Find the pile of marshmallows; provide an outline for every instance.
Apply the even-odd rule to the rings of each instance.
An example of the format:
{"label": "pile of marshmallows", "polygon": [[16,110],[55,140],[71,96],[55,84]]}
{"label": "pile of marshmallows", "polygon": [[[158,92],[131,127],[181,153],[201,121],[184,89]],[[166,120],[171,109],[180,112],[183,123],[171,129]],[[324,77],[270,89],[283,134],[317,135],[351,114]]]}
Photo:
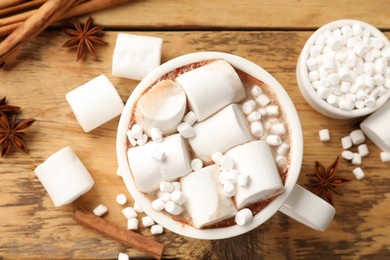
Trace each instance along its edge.
{"label": "pile of marshmallows", "polygon": [[390,89],[390,46],[384,46],[383,40],[377,37],[359,23],[356,23],[351,26],[347,25],[332,30],[327,30],[318,36],[310,50],[309,57],[306,62],[309,75],[309,79],[318,96],[331,105],[346,111],[350,111],[356,109],[375,107],[378,98],[387,93]]}

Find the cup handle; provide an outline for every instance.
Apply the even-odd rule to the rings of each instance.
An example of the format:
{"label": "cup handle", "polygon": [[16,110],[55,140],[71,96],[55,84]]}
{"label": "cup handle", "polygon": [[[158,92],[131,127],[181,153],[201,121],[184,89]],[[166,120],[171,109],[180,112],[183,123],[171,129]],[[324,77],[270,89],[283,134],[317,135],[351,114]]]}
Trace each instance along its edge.
{"label": "cup handle", "polygon": [[279,210],[283,213],[299,222],[319,231],[324,231],[329,225],[333,219],[335,212],[335,208],[328,203],[324,200],[307,190],[297,184],[296,183],[294,188],[286,201]]}

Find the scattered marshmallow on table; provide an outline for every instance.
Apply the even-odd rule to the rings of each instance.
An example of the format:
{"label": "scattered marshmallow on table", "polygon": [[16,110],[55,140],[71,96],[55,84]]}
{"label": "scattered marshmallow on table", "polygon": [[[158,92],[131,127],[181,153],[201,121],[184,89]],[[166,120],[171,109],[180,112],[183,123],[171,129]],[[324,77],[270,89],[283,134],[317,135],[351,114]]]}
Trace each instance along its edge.
{"label": "scattered marshmallow on table", "polygon": [[323,129],[319,131],[319,135],[320,139],[322,142],[326,142],[330,140],[330,134],[328,129]]}
{"label": "scattered marshmallow on table", "polygon": [[34,171],[38,178],[49,195],[55,206],[56,207],[71,203],[72,202],[92,188],[94,182],[90,174],[84,165],[70,147],[65,147],[53,154],[44,162],[37,167]]}
{"label": "scattered marshmallow on table", "polygon": [[120,205],[125,205],[127,202],[127,198],[125,194],[118,194],[116,198],[116,202]]}
{"label": "scattered marshmallow on table", "polygon": [[155,222],[154,221],[151,217],[147,216],[146,216],[142,218],[142,223],[144,227],[148,227],[154,225]]}
{"label": "scattered marshmallow on table", "polygon": [[142,80],[147,74],[160,65],[163,40],[161,38],[128,34],[123,33],[119,33],[117,38],[112,61],[112,75],[127,78],[138,80]]}
{"label": "scattered marshmallow on table", "polygon": [[163,227],[160,225],[159,226],[158,224],[151,226],[151,230],[150,228],[151,234],[155,235],[164,233],[163,232]]}
{"label": "scattered marshmallow on table", "polygon": [[249,141],[253,139],[247,126],[243,113],[237,104],[232,104],[224,108],[212,116],[201,122],[194,124],[195,136],[189,139],[188,140],[196,156],[200,159],[206,162],[211,161],[211,156],[215,151],[225,152],[232,147]]}
{"label": "scattered marshmallow on table", "polygon": [[100,75],[79,87],[67,93],[66,98],[78,122],[84,131],[85,132],[89,132],[107,122],[117,116],[120,115],[124,107],[124,104],[115,88],[106,76]]}
{"label": "scattered marshmallow on table", "polygon": [[148,91],[143,94],[137,103],[137,105],[135,113],[136,121],[140,123],[147,134],[151,136],[151,129],[156,128],[160,130],[163,135],[166,135],[175,133],[177,129],[177,125],[181,122],[185,113],[187,102],[186,96],[180,85],[176,82],[171,80],[162,80],[151,87]]}
{"label": "scattered marshmallow on table", "polygon": [[361,156],[359,153],[353,153],[353,155],[351,163],[355,165],[360,165],[362,161]]}
{"label": "scattered marshmallow on table", "polygon": [[344,151],[343,151],[341,155],[342,157],[343,158],[347,160],[352,160],[353,158],[353,152],[349,151],[350,150],[346,150]]}
{"label": "scattered marshmallow on table", "polygon": [[118,260],[129,260],[129,256],[125,253],[120,252],[118,256]]}
{"label": "scattered marshmallow on table", "polygon": [[189,105],[191,109],[196,115],[199,122],[207,118],[226,106],[232,103],[242,101],[246,96],[244,86],[234,68],[227,62],[223,60],[218,60],[208,64],[184,73],[175,79],[182,87],[187,96]]}
{"label": "scattered marshmallow on table", "polygon": [[358,167],[353,170],[353,174],[354,174],[357,180],[360,180],[364,178],[365,176],[364,172],[363,171],[360,167]]}
{"label": "scattered marshmallow on table", "polygon": [[358,153],[359,153],[361,157],[366,157],[369,153],[368,146],[365,144],[360,144],[357,149],[358,149]]}
{"label": "scattered marshmallow on table", "polygon": [[351,140],[352,138],[352,142],[355,146],[356,145],[362,144],[365,140],[365,137],[363,133],[360,129],[357,129],[353,131],[350,134]]}
{"label": "scattered marshmallow on table", "polygon": [[352,140],[350,136],[346,136],[342,138],[341,139],[342,148],[344,149],[348,149],[351,148],[353,144],[352,145]]}
{"label": "scattered marshmallow on table", "polygon": [[130,207],[125,207],[127,208],[122,209],[122,213],[125,217],[126,219],[135,218],[137,217],[137,213],[134,208]]}
{"label": "scattered marshmallow on table", "polygon": [[101,204],[96,207],[95,208],[93,211],[93,213],[97,216],[101,216],[105,214],[108,210],[106,206],[102,204]]}
{"label": "scattered marshmallow on table", "polygon": [[237,212],[237,213],[235,217],[235,221],[237,225],[242,226],[247,224],[251,222],[253,218],[253,214],[251,210],[247,208],[244,208]]}
{"label": "scattered marshmallow on table", "polygon": [[381,152],[380,155],[381,161],[384,162],[390,162],[390,152]]}
{"label": "scattered marshmallow on table", "polygon": [[139,222],[137,218],[133,217],[134,218],[128,218],[127,223],[127,229],[130,230],[138,230]]}

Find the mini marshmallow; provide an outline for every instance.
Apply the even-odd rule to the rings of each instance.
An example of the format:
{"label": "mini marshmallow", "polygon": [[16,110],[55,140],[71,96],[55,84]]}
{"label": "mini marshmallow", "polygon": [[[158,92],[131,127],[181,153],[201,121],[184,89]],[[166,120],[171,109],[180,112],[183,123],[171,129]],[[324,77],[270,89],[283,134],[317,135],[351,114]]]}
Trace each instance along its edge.
{"label": "mini marshmallow", "polygon": [[160,162],[164,161],[165,157],[165,155],[164,151],[158,150],[160,149],[155,148],[152,152],[151,157],[155,160],[159,162]]}
{"label": "mini marshmallow", "polygon": [[192,111],[190,111],[184,116],[183,121],[192,126],[197,120],[196,114]]}
{"label": "mini marshmallow", "polygon": [[90,190],[94,183],[93,179],[84,165],[70,147],[65,147],[53,154],[44,162],[37,167],[34,171],[38,178],[49,195],[54,204],[55,207],[61,206],[72,202],[85,193]]}
{"label": "mini marshmallow", "polygon": [[146,36],[133,35],[131,34],[119,33],[117,38],[112,61],[112,75],[127,78],[138,80],[142,80],[147,74],[160,65],[162,45],[163,41],[161,38]]}
{"label": "mini marshmallow", "polygon": [[288,143],[283,142],[278,148],[277,153],[279,155],[284,155],[289,151],[290,147]]}
{"label": "mini marshmallow", "polygon": [[342,138],[341,139],[341,144],[343,149],[348,149],[352,147],[352,140],[350,136],[346,136]]}
{"label": "mini marshmallow", "polygon": [[350,92],[351,88],[351,83],[349,82],[342,82],[341,85],[340,89],[342,93],[346,93]]}
{"label": "mini marshmallow", "polygon": [[262,123],[259,121],[255,121],[257,122],[252,122],[250,126],[250,128],[252,135],[258,138],[262,136],[264,133],[264,129]]}
{"label": "mini marshmallow", "polygon": [[390,152],[381,152],[380,155],[381,161],[384,162],[390,162]]}
{"label": "mini marshmallow", "polygon": [[172,200],[170,198],[170,192],[165,192],[159,191],[158,194],[159,198],[160,198],[165,202]]}
{"label": "mini marshmallow", "polygon": [[147,216],[146,216],[142,218],[142,223],[144,227],[148,227],[154,225],[155,222],[154,221],[151,217]]}
{"label": "mini marshmallow", "polygon": [[183,193],[183,192],[176,190],[177,191],[173,191],[170,195],[170,199],[175,203],[179,205],[181,205],[185,203],[186,202],[186,198],[184,194]]}
{"label": "mini marshmallow", "polygon": [[353,110],[354,106],[353,102],[349,101],[351,100],[346,99],[342,98],[344,99],[340,99],[339,104],[339,108],[345,111],[349,111]]}
{"label": "mini marshmallow", "polygon": [[142,145],[146,144],[147,140],[148,140],[148,136],[145,134],[143,134],[141,139],[139,139],[138,138],[137,143],[139,146],[144,146]]}
{"label": "mini marshmallow", "polygon": [[362,161],[361,157],[359,153],[353,153],[353,157],[351,163],[355,165],[360,165]]}
{"label": "mini marshmallow", "polygon": [[376,105],[376,101],[374,97],[372,96],[368,96],[364,101],[365,106],[368,107],[374,107]]}
{"label": "mini marshmallow", "polygon": [[151,138],[153,141],[158,143],[162,141],[163,139],[161,130],[157,128],[151,128],[150,131]]}
{"label": "mini marshmallow", "polygon": [[162,80],[151,87],[147,92],[142,95],[137,104],[135,115],[137,120],[142,126],[146,133],[151,134],[151,128],[158,128],[162,134],[171,134],[176,132],[177,125],[182,121],[187,105],[186,96],[180,85],[178,83],[171,80]]}
{"label": "mini marshmallow", "polygon": [[365,140],[365,137],[363,133],[360,129],[357,129],[353,131],[350,134],[351,140],[352,138],[352,142],[355,146],[356,145],[362,144]]}
{"label": "mini marshmallow", "polygon": [[100,217],[101,216],[105,214],[108,210],[106,206],[102,204],[98,205],[93,211],[93,212],[95,215]]}
{"label": "mini marshmallow", "polygon": [[259,113],[263,116],[262,117],[268,116],[268,112],[267,111],[264,107],[258,109]]}
{"label": "mini marshmallow", "polygon": [[358,153],[359,153],[361,157],[366,157],[369,153],[368,146],[366,144],[362,144],[358,146]]}
{"label": "mini marshmallow", "polygon": [[256,85],[251,88],[251,92],[252,96],[256,98],[257,97],[263,93],[261,87],[257,85]]}
{"label": "mini marshmallow", "polygon": [[138,203],[134,201],[134,203],[133,207],[137,213],[140,213],[145,212],[143,210]]}
{"label": "mini marshmallow", "polygon": [[107,122],[117,116],[120,115],[124,107],[123,101],[121,99],[115,88],[106,76],[100,75],[79,87],[67,93],[66,98],[78,122],[84,131],[85,132],[89,132]]}
{"label": "mini marshmallow", "polygon": [[237,104],[233,104],[226,107],[217,113],[205,120],[194,125],[195,136],[187,140],[198,158],[206,162],[211,162],[211,155],[216,151],[224,152],[235,146],[249,141],[253,138],[250,133],[244,116]]}
{"label": "mini marshmallow", "polygon": [[277,156],[276,158],[276,162],[278,167],[283,167],[288,163],[288,159],[286,157],[282,156]]}
{"label": "mini marshmallow", "polygon": [[220,165],[223,171],[224,170],[229,170],[233,169],[234,165],[234,160],[228,156],[227,157],[226,155],[221,158],[221,165]]}
{"label": "mini marshmallow", "polygon": [[185,204],[186,210],[191,218],[193,223],[196,228],[200,228],[226,219],[235,215],[237,211],[231,199],[227,197],[223,194],[222,185],[219,184],[217,179],[220,171],[218,165],[210,165],[212,166],[205,167],[197,171],[191,173],[181,178],[182,190],[183,194],[187,197],[187,201]]}
{"label": "mini marshmallow", "polygon": [[331,86],[333,86],[338,85],[340,81],[340,77],[338,73],[331,73],[330,75],[329,73],[328,79]]}
{"label": "mini marshmallow", "polygon": [[310,71],[315,70],[317,67],[317,62],[315,58],[311,57],[307,60],[307,66]]}
{"label": "mini marshmallow", "polygon": [[190,108],[196,115],[199,122],[207,118],[231,103],[239,102],[245,98],[245,91],[244,86],[234,68],[227,62],[223,60],[218,60],[195,69],[188,71],[176,78],[176,80],[182,87],[187,97]]}
{"label": "mini marshmallow", "polygon": [[129,260],[129,256],[125,253],[119,253],[118,258],[118,260]]}
{"label": "mini marshmallow", "polygon": [[222,160],[223,154],[220,152],[214,152],[211,156],[213,162],[219,165],[220,165]]}
{"label": "mini marshmallow", "polygon": [[282,141],[279,135],[268,135],[266,139],[266,142],[271,146],[278,146],[282,144]]}
{"label": "mini marshmallow", "polygon": [[245,102],[244,102],[242,106],[242,110],[245,115],[248,115],[253,112],[256,108],[256,106],[257,106],[255,101],[253,100],[249,100]]}
{"label": "mini marshmallow", "polygon": [[125,217],[126,219],[135,218],[137,217],[137,213],[134,208],[130,207],[125,207],[127,208],[122,209],[122,213]]}
{"label": "mini marshmallow", "polygon": [[118,194],[116,198],[116,202],[120,205],[125,205],[127,202],[127,198],[125,194]]}
{"label": "mini marshmallow", "polygon": [[138,139],[142,139],[143,137],[143,131],[142,126],[138,124],[134,124],[131,128],[131,134],[133,138]]}
{"label": "mini marshmallow", "polygon": [[284,123],[276,123],[271,126],[271,132],[274,134],[278,135],[282,135],[286,134],[286,130],[284,126]]}
{"label": "mini marshmallow", "polygon": [[317,90],[317,94],[323,99],[327,99],[327,97],[331,94],[331,90],[329,88],[323,87],[318,87]]}
{"label": "mini marshmallow", "polygon": [[155,224],[157,225],[153,225],[150,230],[152,235],[162,234],[163,232],[163,227],[161,225]]}
{"label": "mini marshmallow", "polygon": [[239,174],[237,178],[237,185],[239,186],[246,187],[248,185],[249,181],[249,176],[245,174]]}
{"label": "mini marshmallow", "polygon": [[247,116],[248,121],[250,122],[259,121],[261,118],[261,114],[257,111],[255,111],[251,113]]}
{"label": "mini marshmallow", "polygon": [[182,210],[181,206],[177,204],[172,201],[168,201],[167,203],[166,201],[165,207],[165,211],[173,215],[180,215],[182,211]]}
{"label": "mini marshmallow", "polygon": [[259,95],[256,99],[257,103],[263,107],[267,106],[270,102],[271,101],[269,97],[267,95],[263,94]]}
{"label": "mini marshmallow", "polygon": [[159,198],[153,201],[152,202],[152,208],[157,211],[163,211],[161,210],[165,209],[165,201],[161,198]]}
{"label": "mini marshmallow", "polygon": [[190,138],[195,136],[195,131],[193,127],[189,124],[185,122],[181,123],[177,126],[177,129],[181,136],[183,136],[183,138]]}
{"label": "mini marshmallow", "polygon": [[279,114],[279,107],[276,105],[270,105],[266,107],[267,112],[268,116],[278,116]]}
{"label": "mini marshmallow", "polygon": [[343,159],[344,158],[346,160],[352,160],[353,158],[353,152],[352,152],[348,150],[344,150],[341,155]]}
{"label": "mini marshmallow", "polygon": [[233,184],[229,182],[225,182],[223,186],[224,193],[228,198],[229,196],[229,198],[234,196],[235,194],[235,188]]}
{"label": "mini marshmallow", "polygon": [[174,189],[173,184],[169,182],[163,181],[160,184],[160,191],[165,192],[172,192]]}
{"label": "mini marshmallow", "polygon": [[172,184],[174,187],[174,191],[179,190],[181,190],[181,183],[179,182],[172,182]]}
{"label": "mini marshmallow", "polygon": [[323,129],[319,131],[319,137],[322,142],[326,142],[330,140],[330,134],[328,129]]}
{"label": "mini marshmallow", "polygon": [[137,141],[133,136],[131,130],[128,130],[127,132],[127,136],[130,143],[133,147],[137,145]]}
{"label": "mini marshmallow", "polygon": [[284,187],[274,160],[272,152],[270,148],[266,142],[259,140],[234,147],[225,154],[235,161],[235,169],[242,175],[247,175],[250,179],[250,184],[244,187],[239,185],[236,186],[236,190],[235,201],[238,208],[242,208],[250,204],[273,196],[283,192]]}
{"label": "mini marshmallow", "polygon": [[365,176],[365,175],[361,168],[359,167],[358,167],[353,170],[353,174],[354,174],[356,179],[358,180],[362,180]]}
{"label": "mini marshmallow", "polygon": [[319,80],[319,74],[317,70],[313,70],[315,71],[310,71],[309,73],[309,77],[310,81],[313,81],[311,82]]}
{"label": "mini marshmallow", "polygon": [[251,210],[247,208],[244,208],[237,212],[237,213],[235,217],[235,221],[237,225],[242,226],[247,224],[251,222],[253,218],[253,214]]}
{"label": "mini marshmallow", "polygon": [[192,170],[195,170],[193,171],[201,169],[203,166],[203,161],[197,158],[191,161],[191,166]]}
{"label": "mini marshmallow", "polygon": [[134,218],[129,218],[127,221],[127,229],[130,230],[138,230],[139,222],[137,218],[133,217]]}

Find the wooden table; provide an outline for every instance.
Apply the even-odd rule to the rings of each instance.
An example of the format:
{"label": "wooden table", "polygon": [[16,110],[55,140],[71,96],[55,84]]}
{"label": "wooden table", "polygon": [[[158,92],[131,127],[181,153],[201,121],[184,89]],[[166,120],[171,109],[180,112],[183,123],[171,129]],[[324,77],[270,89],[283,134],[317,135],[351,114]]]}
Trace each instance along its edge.
{"label": "wooden table", "polygon": [[[358,126],[362,119],[350,120],[334,120],[321,115],[309,106],[302,97],[296,83],[295,70],[298,56],[305,42],[315,29],[330,21],[345,18],[354,18],[368,22],[381,29],[390,37],[389,0],[369,1],[345,1],[285,1],[281,0],[271,1],[184,1],[166,0],[161,1],[133,1],[128,4],[93,14],[96,22],[107,27],[104,39],[111,44],[97,49],[99,60],[95,61],[88,57],[79,62],[75,62],[75,51],[60,47],[69,38],[57,27],[42,33],[25,49],[12,66],[0,71],[0,98],[6,95],[10,103],[24,108],[21,117],[34,117],[37,121],[26,134],[30,154],[13,153],[0,160],[0,259],[45,259],[64,258],[87,259],[115,259],[119,252],[126,252],[133,257],[145,257],[143,253],[101,236],[74,223],[72,219],[72,212],[79,205],[91,210],[99,203],[107,204],[109,211],[105,218],[125,227],[126,222],[121,213],[121,207],[115,203],[117,193],[128,192],[116,172],[115,138],[118,118],[87,134],[82,131],[65,99],[66,93],[102,73],[110,78],[125,102],[138,82],[111,76],[111,59],[118,31],[164,38],[162,63],[180,55],[198,51],[221,51],[235,54],[251,60],[269,71],[286,89],[295,104],[302,122],[305,146],[302,170],[298,183],[304,185],[309,181],[305,174],[313,172],[315,159],[328,166],[341,152],[340,139]],[[164,257],[190,259],[296,259],[337,259],[341,258],[390,259],[390,179],[389,164],[382,163],[379,158],[379,150],[371,141],[367,141],[371,154],[364,159],[362,167],[366,174],[365,180],[357,181],[352,174],[353,165],[342,160],[338,172],[339,176],[350,178],[352,182],[342,187],[345,196],[335,196],[336,217],[326,232],[314,231],[280,213],[276,214],[263,225],[245,235],[218,241],[203,241],[179,236],[167,230],[161,236],[151,236],[148,229],[141,228],[140,233],[165,244]],[[95,184],[92,190],[70,205],[55,208],[47,194],[32,171],[49,156],[61,148],[68,145],[72,147],[92,174]],[[318,131],[323,128],[329,128],[332,138],[329,143],[319,142]]]}

